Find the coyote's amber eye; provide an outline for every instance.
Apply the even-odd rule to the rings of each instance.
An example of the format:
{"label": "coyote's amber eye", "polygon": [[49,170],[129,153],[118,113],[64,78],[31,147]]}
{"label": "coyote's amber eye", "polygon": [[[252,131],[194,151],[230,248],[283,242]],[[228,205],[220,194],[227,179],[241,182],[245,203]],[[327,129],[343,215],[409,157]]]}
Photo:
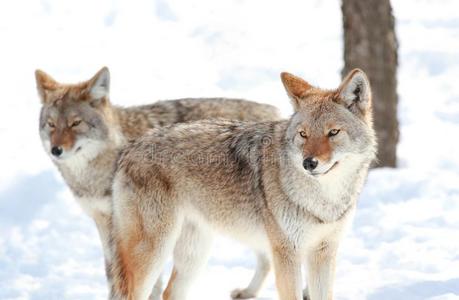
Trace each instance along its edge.
{"label": "coyote's amber eye", "polygon": [[47,124],[50,128],[54,128],[55,126],[55,125],[52,121],[48,121]]}
{"label": "coyote's amber eye", "polygon": [[82,120],[75,120],[71,125],[71,127],[75,127],[79,125],[80,125],[81,121]]}
{"label": "coyote's amber eye", "polygon": [[303,138],[307,138],[307,135],[305,131],[300,131],[300,136]]}
{"label": "coyote's amber eye", "polygon": [[339,129],[331,129],[328,134],[328,137],[336,136],[340,131]]}

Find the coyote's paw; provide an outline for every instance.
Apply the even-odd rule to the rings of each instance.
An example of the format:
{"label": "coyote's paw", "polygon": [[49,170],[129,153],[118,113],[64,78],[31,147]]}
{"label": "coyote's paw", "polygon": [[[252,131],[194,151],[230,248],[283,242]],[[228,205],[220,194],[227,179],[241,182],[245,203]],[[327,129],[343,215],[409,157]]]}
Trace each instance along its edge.
{"label": "coyote's paw", "polygon": [[232,291],[231,294],[232,299],[248,299],[255,298],[256,296],[256,294],[252,291],[248,289],[236,289]]}
{"label": "coyote's paw", "polygon": [[308,294],[308,290],[306,287],[303,291],[303,300],[310,300],[309,293]]}

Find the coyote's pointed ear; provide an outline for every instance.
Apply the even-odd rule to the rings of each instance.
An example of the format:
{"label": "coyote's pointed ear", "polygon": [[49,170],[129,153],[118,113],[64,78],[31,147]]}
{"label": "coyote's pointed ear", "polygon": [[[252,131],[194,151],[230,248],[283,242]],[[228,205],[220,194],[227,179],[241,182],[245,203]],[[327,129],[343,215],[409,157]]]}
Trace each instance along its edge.
{"label": "coyote's pointed ear", "polygon": [[358,69],[354,69],[346,76],[338,90],[339,98],[348,109],[355,113],[358,112],[365,114],[371,107],[371,90],[370,86],[369,81],[366,75],[362,70]]}
{"label": "coyote's pointed ear", "polygon": [[46,103],[47,101],[47,96],[48,92],[54,90],[58,87],[59,83],[46,73],[44,71],[37,69],[35,72],[36,84],[38,92],[40,98],[42,103]]}
{"label": "coyote's pointed ear", "polygon": [[109,69],[106,67],[104,67],[100,70],[89,80],[88,85],[88,90],[92,99],[97,100],[105,98],[108,98],[109,94],[110,78]]}
{"label": "coyote's pointed ear", "polygon": [[282,82],[286,90],[288,95],[292,101],[295,111],[299,109],[302,99],[306,92],[312,88],[310,84],[302,79],[296,76],[286,72],[281,72],[281,78]]}

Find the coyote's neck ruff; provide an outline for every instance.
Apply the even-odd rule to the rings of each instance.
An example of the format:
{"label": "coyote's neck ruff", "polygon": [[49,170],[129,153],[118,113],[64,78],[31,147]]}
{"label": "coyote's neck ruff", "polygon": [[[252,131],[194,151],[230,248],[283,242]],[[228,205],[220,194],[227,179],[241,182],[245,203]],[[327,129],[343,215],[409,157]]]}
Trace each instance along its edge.
{"label": "coyote's neck ruff", "polygon": [[[372,127],[370,86],[364,72],[354,69],[337,90],[326,91],[313,87],[301,79],[286,73],[282,74],[282,80],[296,110],[288,121],[249,123],[230,121],[204,121],[173,126],[165,130],[159,129],[131,144],[121,154],[113,185],[114,263],[112,270],[112,296],[131,299],[144,299],[174,244],[183,222],[188,222],[196,228],[188,243],[179,242],[174,251],[174,281],[166,291],[166,299],[186,299],[186,291],[195,270],[205,262],[209,241],[214,231],[225,233],[251,246],[257,251],[259,260],[257,273],[248,288],[234,291],[233,297],[243,298],[256,296],[269,267],[268,258],[272,259],[276,273],[276,281],[281,300],[302,299],[300,266],[304,261],[308,268],[309,297],[313,300],[327,300],[332,298],[332,283],[336,253],[342,231],[352,214],[370,164],[375,155],[375,135]],[[194,253],[205,253],[198,257]]]}
{"label": "coyote's neck ruff", "polygon": [[276,150],[281,158],[278,167],[280,171],[280,180],[282,184],[284,192],[289,199],[291,201],[307,211],[319,221],[325,223],[333,222],[338,220],[354,207],[357,197],[367,173],[368,167],[373,158],[366,153],[349,157],[339,155],[335,155],[335,160],[327,170],[323,174],[313,175],[308,173],[304,168],[302,163],[304,158],[292,149],[291,145],[284,143],[282,148]]}

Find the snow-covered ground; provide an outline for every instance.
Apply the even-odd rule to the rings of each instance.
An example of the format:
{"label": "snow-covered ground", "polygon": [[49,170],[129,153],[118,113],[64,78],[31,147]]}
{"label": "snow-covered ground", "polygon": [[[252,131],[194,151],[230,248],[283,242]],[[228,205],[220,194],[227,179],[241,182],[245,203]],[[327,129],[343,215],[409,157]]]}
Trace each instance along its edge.
{"label": "snow-covered ground", "polygon": [[[72,82],[88,78],[103,65],[109,65],[112,75],[112,102],[131,105],[169,98],[211,96],[244,97],[278,105],[287,116],[291,110],[278,77],[281,70],[292,72],[324,87],[336,87],[342,65],[341,19],[339,1],[276,1],[206,0],[198,1],[160,0],[152,1],[104,0],[100,1],[18,0],[0,2],[0,85],[1,89],[0,118],[0,299],[103,299],[107,296],[102,256],[95,227],[76,204],[61,178],[41,148],[37,131],[39,101],[36,95],[33,70],[41,67],[59,80]],[[393,0],[400,45],[399,83],[401,134],[399,149],[400,168],[372,170],[361,199],[355,220],[340,249],[335,292],[338,299],[459,299],[459,84],[459,4],[457,0]],[[194,286],[190,299],[229,299],[230,290],[248,283],[254,264],[254,256],[242,246],[223,238],[216,241],[208,267]],[[260,299],[277,299],[271,277]]]}

